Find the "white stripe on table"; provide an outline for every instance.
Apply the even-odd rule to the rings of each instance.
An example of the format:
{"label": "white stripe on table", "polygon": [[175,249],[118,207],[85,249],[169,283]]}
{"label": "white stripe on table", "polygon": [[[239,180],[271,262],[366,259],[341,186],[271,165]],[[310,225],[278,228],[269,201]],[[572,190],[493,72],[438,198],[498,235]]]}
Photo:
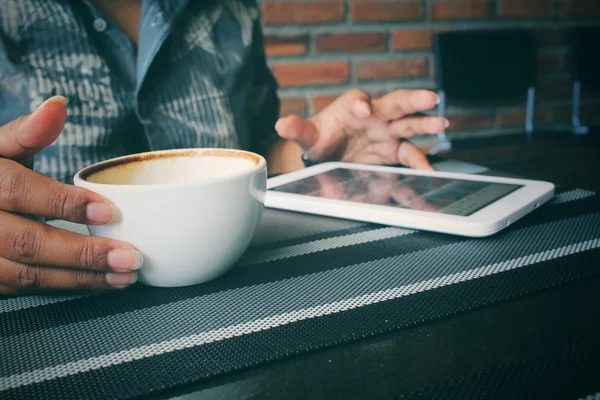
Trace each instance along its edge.
{"label": "white stripe on table", "polygon": [[0,392],[41,382],[135,361],[173,352],[269,329],[312,318],[329,315],[418,293],[508,271],[586,251],[600,247],[600,237],[558,248],[480,267],[416,283],[327,304],[289,312],[260,319],[149,345],[76,361],[10,376],[0,378]]}
{"label": "white stripe on table", "polygon": [[10,298],[5,300],[0,300],[0,314],[10,312],[47,305],[53,304],[75,299],[87,297],[97,294],[98,293],[83,293],[85,294],[71,295],[33,295]]}
{"label": "white stripe on table", "polygon": [[372,242],[406,235],[414,233],[416,231],[399,228],[387,227],[361,232],[311,241],[304,243],[267,250],[256,253],[251,253],[243,257],[240,261],[240,265],[250,265],[305,255],[317,252]]}

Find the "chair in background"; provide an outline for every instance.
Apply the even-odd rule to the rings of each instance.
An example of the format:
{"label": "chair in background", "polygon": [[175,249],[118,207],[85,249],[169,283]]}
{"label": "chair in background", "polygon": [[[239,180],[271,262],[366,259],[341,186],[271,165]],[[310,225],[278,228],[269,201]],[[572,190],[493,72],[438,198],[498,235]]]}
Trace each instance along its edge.
{"label": "chair in background", "polygon": [[[504,102],[526,97],[526,115],[525,130],[529,139],[533,132],[533,126],[535,95],[535,85],[537,77],[537,69],[532,32],[525,30],[484,30],[480,31],[446,32],[435,34],[433,39],[435,60],[435,78],[440,101],[437,113],[444,118],[448,103],[474,104]],[[434,153],[452,148],[444,131],[438,134],[439,142],[430,152]]]}
{"label": "chair in background", "polygon": [[573,79],[573,99],[572,116],[573,132],[576,134],[588,134],[589,128],[581,123],[580,116],[580,108],[582,91],[587,92],[600,93],[600,55],[598,43],[600,39],[600,27],[580,27],[569,30],[569,42],[571,55],[570,60],[570,68]]}

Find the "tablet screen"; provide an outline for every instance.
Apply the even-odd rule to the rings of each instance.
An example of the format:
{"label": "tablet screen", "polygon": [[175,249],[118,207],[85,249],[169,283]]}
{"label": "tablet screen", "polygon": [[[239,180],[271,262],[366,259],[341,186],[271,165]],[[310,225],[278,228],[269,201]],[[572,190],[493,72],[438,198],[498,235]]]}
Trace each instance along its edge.
{"label": "tablet screen", "polygon": [[283,185],[272,189],[275,191],[342,200],[448,214],[463,216],[468,216],[522,187],[519,185],[422,176],[339,168]]}

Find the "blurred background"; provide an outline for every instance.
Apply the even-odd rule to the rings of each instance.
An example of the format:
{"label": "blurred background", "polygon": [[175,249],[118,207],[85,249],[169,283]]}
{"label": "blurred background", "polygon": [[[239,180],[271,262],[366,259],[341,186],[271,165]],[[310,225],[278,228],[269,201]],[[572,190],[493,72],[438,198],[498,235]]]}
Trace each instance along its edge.
{"label": "blurred background", "polygon": [[[533,115],[533,136],[554,132],[574,132],[573,122],[574,50],[572,32],[575,28],[600,26],[600,0],[322,0],[318,1],[262,0],[266,53],[281,88],[282,114],[311,115],[326,106],[337,96],[352,87],[359,87],[377,95],[398,88],[417,88],[442,89],[442,69],[447,68],[446,79],[467,85],[475,70],[464,69],[468,76],[460,76],[460,66],[478,64],[475,71],[489,70],[486,80],[491,76],[509,85],[515,81],[514,74],[526,75],[535,91]],[[496,137],[525,134],[527,88],[514,87],[522,96],[496,95],[454,102],[448,97],[446,114],[451,123],[446,136],[453,142],[464,139]],[[525,32],[523,43],[490,41],[488,49],[492,52],[485,54],[466,43],[462,47],[458,44],[444,53],[435,35],[477,33],[482,31]],[[592,126],[600,124],[600,95],[589,85],[583,85],[579,114],[581,125]],[[600,34],[592,42],[595,48],[583,49],[579,53],[600,53]],[[516,65],[512,70],[513,76],[505,76],[506,65],[496,68],[499,60]],[[435,55],[446,54],[446,65],[441,65]],[[433,142],[424,140],[420,144],[429,150]],[[482,54],[482,60],[473,59],[473,53]],[[596,69],[594,75],[600,75],[600,69]]]}

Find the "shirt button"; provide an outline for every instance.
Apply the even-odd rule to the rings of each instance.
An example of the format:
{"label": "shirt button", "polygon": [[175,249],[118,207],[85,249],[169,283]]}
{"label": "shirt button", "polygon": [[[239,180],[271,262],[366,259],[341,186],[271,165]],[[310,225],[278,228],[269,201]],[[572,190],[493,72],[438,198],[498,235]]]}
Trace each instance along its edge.
{"label": "shirt button", "polygon": [[159,12],[153,18],[151,22],[151,27],[155,28],[160,24],[162,23],[163,19],[163,14]]}
{"label": "shirt button", "polygon": [[93,22],[93,28],[98,32],[103,32],[107,29],[108,25],[106,21],[104,19],[100,18],[96,18]]}

